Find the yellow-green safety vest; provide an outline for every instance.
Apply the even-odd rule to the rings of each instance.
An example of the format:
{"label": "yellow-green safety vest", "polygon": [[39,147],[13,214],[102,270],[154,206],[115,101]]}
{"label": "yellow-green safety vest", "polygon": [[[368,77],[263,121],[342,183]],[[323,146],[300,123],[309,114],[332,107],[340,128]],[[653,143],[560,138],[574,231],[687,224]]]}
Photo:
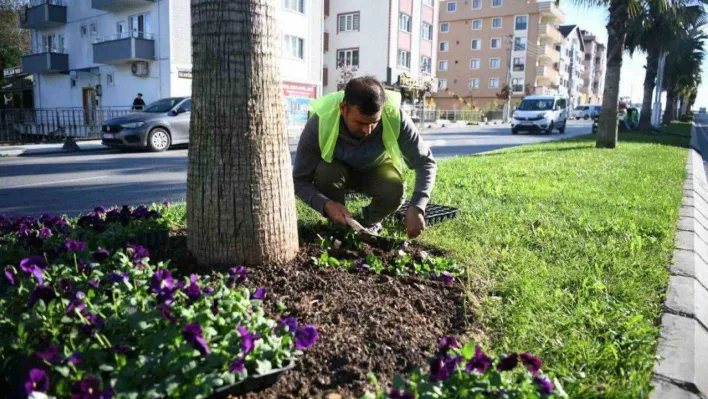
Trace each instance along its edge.
{"label": "yellow-green safety vest", "polygon": [[[332,162],[335,148],[339,133],[340,105],[344,97],[344,91],[339,91],[321,97],[310,104],[311,112],[318,115],[319,144],[322,158],[327,164]],[[386,90],[386,101],[382,113],[383,132],[382,136],[385,149],[399,172],[403,172],[403,157],[398,144],[398,138],[400,134],[401,122],[400,104],[401,94]]]}

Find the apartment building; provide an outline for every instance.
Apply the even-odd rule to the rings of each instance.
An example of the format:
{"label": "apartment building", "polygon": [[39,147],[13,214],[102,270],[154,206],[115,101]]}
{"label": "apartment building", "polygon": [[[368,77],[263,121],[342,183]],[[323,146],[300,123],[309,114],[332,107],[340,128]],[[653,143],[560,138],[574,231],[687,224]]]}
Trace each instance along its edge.
{"label": "apartment building", "polygon": [[557,67],[559,60],[559,52],[556,48],[564,38],[556,27],[564,21],[565,14],[551,1],[501,0],[447,0],[441,2],[440,16],[437,73],[439,84],[438,92],[434,96],[438,107],[444,109],[456,109],[464,106],[460,104],[459,97],[481,109],[497,100],[497,95],[508,84],[512,92],[512,102],[521,99],[528,92],[538,94],[554,94],[558,91],[559,73]]}
{"label": "apartment building", "polygon": [[346,0],[325,0],[324,38],[324,66],[323,87],[327,94],[341,89],[346,76],[357,76],[370,75],[374,76],[389,88],[402,92],[406,103],[417,101],[416,94],[420,94],[425,84],[434,84],[436,57],[435,47],[438,39],[437,21],[439,0],[360,0],[355,2]]}
{"label": "apartment building", "polygon": [[[20,27],[31,30],[32,51],[22,57],[22,71],[34,75],[34,99],[36,108],[67,108],[128,107],[139,91],[147,103],[166,97],[191,95],[192,81],[191,17],[190,2],[186,0],[32,0],[20,14]],[[309,102],[321,93],[322,63],[322,0],[283,0],[280,14],[283,45],[281,55],[281,73],[289,122],[297,120],[304,123]]]}
{"label": "apartment building", "polygon": [[583,104],[601,104],[603,98],[605,73],[606,67],[606,49],[604,44],[597,41],[597,37],[593,33],[586,30],[581,30],[585,46],[585,60],[584,58],[585,71],[583,77],[584,84],[580,92],[584,94],[584,100]]}
{"label": "apartment building", "polygon": [[559,69],[560,75],[559,88],[558,92],[569,99],[568,105],[573,108],[580,104],[585,104],[581,90],[584,86],[585,60],[585,51],[584,40],[580,28],[576,25],[563,25],[558,28],[563,36],[563,40],[557,48],[560,53]]}

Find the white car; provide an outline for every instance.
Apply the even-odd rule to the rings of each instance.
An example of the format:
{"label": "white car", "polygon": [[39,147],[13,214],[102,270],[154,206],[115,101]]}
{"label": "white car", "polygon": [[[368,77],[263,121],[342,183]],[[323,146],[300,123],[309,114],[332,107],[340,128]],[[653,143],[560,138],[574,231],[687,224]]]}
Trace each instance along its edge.
{"label": "white car", "polygon": [[543,95],[532,95],[524,98],[512,117],[512,134],[517,134],[521,131],[536,132],[544,132],[550,135],[555,128],[562,134],[565,132],[568,116],[567,101],[563,96]]}
{"label": "white car", "polygon": [[583,119],[587,120],[592,118],[599,113],[601,109],[601,105],[578,105],[571,113],[571,118],[578,119]]}

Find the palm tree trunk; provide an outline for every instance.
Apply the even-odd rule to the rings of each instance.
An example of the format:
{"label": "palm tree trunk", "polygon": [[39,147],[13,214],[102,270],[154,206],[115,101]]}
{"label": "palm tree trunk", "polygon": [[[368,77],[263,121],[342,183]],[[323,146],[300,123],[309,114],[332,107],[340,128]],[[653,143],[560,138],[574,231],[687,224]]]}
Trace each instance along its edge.
{"label": "palm tree trunk", "polygon": [[278,63],[278,53],[281,46],[276,18],[280,10],[275,0],[191,0],[193,50],[193,102],[187,184],[188,248],[200,265],[218,267],[286,262],[294,258],[298,250],[295,202]]}
{"label": "palm tree trunk", "polygon": [[673,83],[669,83],[669,86],[667,87],[666,102],[665,110],[663,115],[662,122],[664,124],[668,124],[674,119],[675,109],[675,88]]}
{"label": "palm tree trunk", "polygon": [[688,107],[688,98],[684,95],[682,95],[680,96],[681,100],[681,106],[679,114],[679,118],[687,113]]}
{"label": "palm tree trunk", "polygon": [[615,148],[617,141],[617,119],[620,77],[622,64],[626,34],[626,22],[628,19],[628,12],[626,1],[620,0],[611,0],[609,12],[610,12],[609,21],[607,25],[608,33],[608,43],[607,66],[602,108],[598,124],[598,134],[596,143],[596,147],[601,148]]}
{"label": "palm tree trunk", "polygon": [[644,81],[643,92],[642,111],[640,115],[639,125],[639,129],[643,130],[647,130],[651,129],[651,113],[653,97],[653,93],[656,86],[657,69],[659,56],[659,49],[650,48],[647,54],[646,72]]}

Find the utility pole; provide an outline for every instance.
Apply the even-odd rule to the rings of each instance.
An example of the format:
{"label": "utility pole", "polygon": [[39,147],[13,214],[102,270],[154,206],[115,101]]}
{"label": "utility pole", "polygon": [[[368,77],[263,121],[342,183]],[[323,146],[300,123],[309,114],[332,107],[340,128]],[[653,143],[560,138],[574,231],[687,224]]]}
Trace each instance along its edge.
{"label": "utility pole", "polygon": [[507,42],[508,46],[507,57],[507,65],[508,63],[506,84],[509,90],[507,98],[505,102],[503,114],[503,119],[504,123],[508,123],[510,118],[511,98],[513,91],[511,84],[512,61],[511,56],[512,58],[513,40],[513,35],[509,35]]}
{"label": "utility pole", "polygon": [[657,78],[654,97],[655,98],[654,103],[652,109],[652,117],[651,121],[653,127],[658,128],[660,127],[661,109],[661,95],[663,91],[663,81],[666,52],[664,52],[662,47],[659,54],[657,73]]}

